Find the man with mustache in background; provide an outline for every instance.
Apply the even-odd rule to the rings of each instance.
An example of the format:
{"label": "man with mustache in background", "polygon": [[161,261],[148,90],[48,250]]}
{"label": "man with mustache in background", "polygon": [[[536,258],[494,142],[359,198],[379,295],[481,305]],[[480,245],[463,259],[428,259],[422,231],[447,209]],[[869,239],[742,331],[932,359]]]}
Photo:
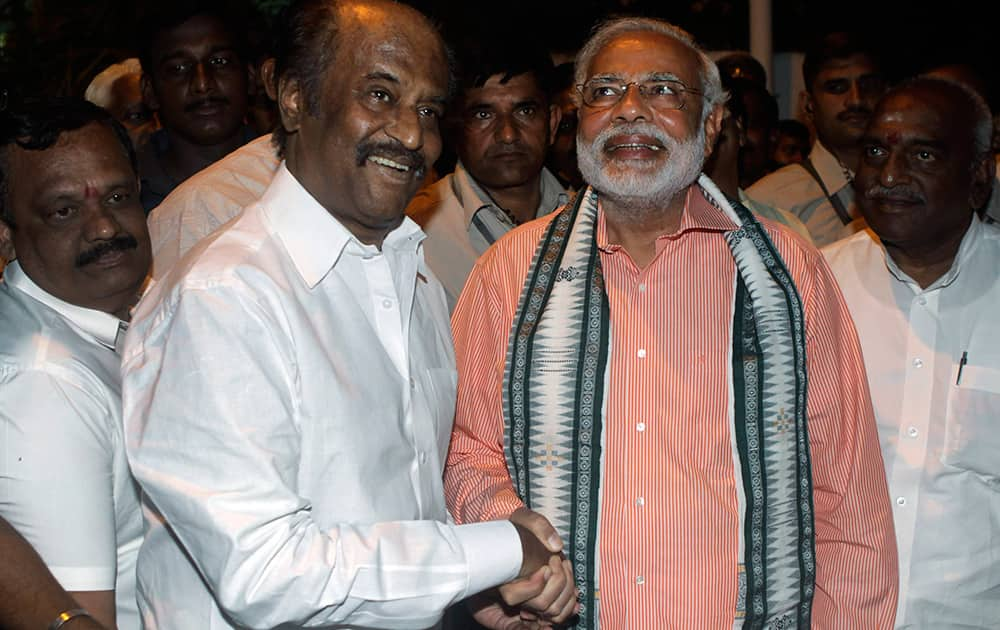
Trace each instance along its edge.
{"label": "man with mustache in background", "polygon": [[476,263],[453,315],[459,382],[457,414],[445,478],[450,508],[459,523],[502,518],[525,505],[547,517],[566,542],[582,601],[575,628],[611,630],[774,628],[875,630],[891,627],[896,595],[896,561],[890,509],[861,355],[847,310],[820,252],[784,227],[732,204],[701,170],[722,124],[724,95],[716,64],[681,29],[657,20],[626,18],[602,26],[575,59],[579,106],[578,163],[588,185],[569,207],[507,233]]}
{"label": "man with mustache in background", "polygon": [[475,261],[496,240],[515,226],[550,213],[567,201],[568,195],[557,179],[543,164],[559,122],[561,111],[551,98],[552,64],[545,51],[512,37],[497,36],[496,43],[477,40],[475,50],[470,49],[461,60],[460,93],[447,124],[452,133],[459,160],[454,172],[417,194],[406,212],[428,233],[425,244],[428,263],[442,282],[449,300],[449,306],[453,307]]}
{"label": "man with mustache in background", "polygon": [[805,109],[815,128],[816,141],[807,159],[800,164],[789,165],[764,177],[747,189],[747,195],[754,200],[792,212],[805,224],[817,246],[822,246],[854,233],[864,227],[856,208],[851,182],[860,152],[859,139],[885,86],[878,59],[858,36],[838,31],[820,39],[806,54],[803,65]]}
{"label": "man with mustache in background", "polygon": [[501,585],[499,596],[507,604],[524,604],[550,622],[561,622],[574,611],[574,587],[555,532],[541,517],[523,511],[504,521],[455,526],[446,509],[441,477],[454,413],[456,375],[446,300],[440,284],[423,260],[422,232],[403,212],[441,150],[439,127],[450,85],[448,51],[429,19],[409,6],[383,0],[301,0],[288,7],[275,46],[275,75],[282,125],[275,135],[283,160],[263,196],[227,225],[202,240],[161,278],[138,305],[123,355],[123,401],[129,462],[142,488],[147,530],[138,566],[139,602],[146,629],[333,627],[428,628],[437,625],[447,607],[472,594]]}
{"label": "man with mustache in background", "polygon": [[899,557],[900,594],[896,628],[994,629],[1000,617],[1000,561],[996,555],[1000,520],[1000,337],[996,333],[996,314],[1000,306],[1000,227],[982,222],[976,212],[989,193],[996,168],[990,146],[992,122],[986,102],[968,86],[942,78],[919,77],[889,90],[878,104],[862,142],[862,155],[855,182],[858,205],[870,229],[823,249],[846,300],[859,333],[877,421],[892,505]]}
{"label": "man with mustache in background", "polygon": [[150,267],[151,256],[143,209],[140,203],[136,159],[125,129],[106,111],[84,100],[68,99],[13,103],[0,117],[0,242],[12,242],[16,258],[6,269],[0,291],[0,465],[0,513],[33,545],[52,573],[77,604],[62,612],[67,618],[88,614],[108,628],[139,630],[140,622],[135,599],[135,566],[143,531],[138,491],[127,465],[122,424],[119,346]]}
{"label": "man with mustache in background", "polygon": [[248,48],[233,10],[221,2],[198,0],[174,0],[153,7],[142,30],[140,60],[143,72],[142,83],[143,98],[147,106],[156,113],[160,126],[138,150],[142,183],[142,202],[147,214],[183,181],[253,139],[256,134],[245,122],[248,106],[248,90],[253,84],[253,66],[248,63]]}

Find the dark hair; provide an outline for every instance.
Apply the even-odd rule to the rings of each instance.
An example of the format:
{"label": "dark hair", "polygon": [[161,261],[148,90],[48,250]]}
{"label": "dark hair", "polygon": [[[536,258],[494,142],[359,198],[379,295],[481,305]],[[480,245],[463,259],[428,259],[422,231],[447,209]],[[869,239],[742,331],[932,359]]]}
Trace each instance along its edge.
{"label": "dark hair", "polygon": [[811,137],[809,129],[805,124],[795,119],[783,119],[778,122],[777,130],[778,134],[790,136],[807,146],[811,143]]}
{"label": "dark hair", "polygon": [[843,59],[856,55],[864,55],[877,65],[881,65],[879,57],[874,50],[859,34],[843,31],[838,31],[826,35],[818,39],[806,50],[803,62],[802,71],[806,90],[811,93],[814,80],[825,65],[834,60]]}
{"label": "dark hair", "polygon": [[[300,0],[286,7],[280,15],[276,29],[273,54],[275,59],[274,78],[276,87],[283,78],[296,79],[303,94],[307,113],[315,115],[318,110],[323,76],[336,55],[336,37],[338,30],[336,3],[328,0]],[[273,131],[273,142],[279,155],[283,157],[288,134],[280,122]]]}
{"label": "dark hair", "polygon": [[242,63],[246,64],[250,62],[252,57],[247,35],[249,24],[249,19],[244,10],[225,0],[168,0],[156,5],[141,21],[137,30],[139,35],[137,45],[139,59],[144,73],[151,76],[155,75],[155,61],[153,57],[153,48],[157,38],[163,33],[178,27],[193,18],[203,16],[212,18],[221,24],[232,39],[233,47]]}
{"label": "dark hair", "polygon": [[[337,54],[340,26],[337,13],[340,3],[334,0],[296,0],[285,8],[280,15],[276,27],[273,54],[275,60],[274,79],[276,88],[283,79],[291,78],[296,80],[303,95],[307,115],[318,115],[323,79]],[[272,141],[280,158],[284,156],[288,134],[280,122],[272,132]],[[449,67],[448,96],[454,92],[454,58],[451,50],[446,45],[444,49]],[[434,24],[425,16],[428,26],[437,29]]]}
{"label": "dark hair", "polygon": [[458,82],[460,90],[464,90],[482,87],[491,77],[499,75],[501,85],[517,76],[530,73],[545,96],[550,99],[554,91],[563,87],[554,85],[554,66],[548,53],[541,47],[519,39],[512,34],[494,33],[488,42],[477,38],[476,42],[469,42],[460,49]]}
{"label": "dark hair", "polygon": [[[742,79],[750,81],[755,81],[766,87],[767,72],[762,63],[749,53],[745,52],[735,52],[720,57],[716,62],[722,77],[729,77],[735,79]],[[744,69],[750,69],[749,74]]]}
{"label": "dark hair", "polygon": [[85,100],[74,98],[25,99],[10,103],[6,109],[0,112],[0,218],[13,228],[14,224],[11,210],[7,202],[9,181],[8,174],[8,160],[10,147],[15,145],[22,149],[35,151],[46,150],[55,144],[62,133],[80,129],[91,123],[98,123],[111,129],[127,155],[133,172],[138,176],[138,164],[136,154],[125,128],[104,109]]}

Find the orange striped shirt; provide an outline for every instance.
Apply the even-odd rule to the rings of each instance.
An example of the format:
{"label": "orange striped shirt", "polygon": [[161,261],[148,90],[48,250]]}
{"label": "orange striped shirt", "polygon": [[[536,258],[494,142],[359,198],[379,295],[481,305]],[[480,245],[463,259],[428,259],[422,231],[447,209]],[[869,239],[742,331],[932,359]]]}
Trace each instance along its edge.
{"label": "orange striped shirt", "polygon": [[[729,361],[736,266],[723,234],[736,226],[697,192],[691,192],[678,232],[657,238],[655,260],[639,270],[623,248],[608,242],[603,213],[598,216],[597,240],[610,303],[611,348],[604,428],[605,449],[599,528],[600,624],[603,630],[732,629],[736,604],[739,518],[729,427]],[[896,553],[888,495],[874,419],[857,336],[840,293],[822,256],[797,236],[765,220],[765,227],[784,259],[803,299],[807,329],[808,419],[815,503],[817,578],[812,627],[869,630],[892,627],[897,593]],[[476,263],[452,318],[459,374],[458,408],[445,479],[449,507],[458,523],[506,517],[521,504],[511,485],[503,452],[502,380],[509,333],[532,255],[552,215],[530,223],[506,235]]]}

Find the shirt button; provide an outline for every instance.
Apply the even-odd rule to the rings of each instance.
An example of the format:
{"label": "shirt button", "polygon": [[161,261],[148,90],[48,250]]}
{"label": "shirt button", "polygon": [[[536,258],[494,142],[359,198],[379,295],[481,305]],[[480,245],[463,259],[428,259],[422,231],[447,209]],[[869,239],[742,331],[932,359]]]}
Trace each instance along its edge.
{"label": "shirt button", "polygon": [[382,302],[382,306],[387,309],[391,308],[392,306],[392,301],[388,299],[384,299]]}
{"label": "shirt button", "polygon": [[421,464],[425,464],[427,459],[426,453],[424,452],[420,452],[419,455],[419,460]]}
{"label": "shirt button", "polygon": [[641,422],[640,422],[636,424],[636,429],[639,433],[644,431],[646,427],[645,423]]}
{"label": "shirt button", "polygon": [[926,305],[927,301],[926,297],[922,296],[918,298],[917,302],[921,305]]}
{"label": "shirt button", "polygon": [[635,578],[635,581],[637,585],[643,585],[645,582],[645,577],[640,575]]}
{"label": "shirt button", "polygon": [[921,358],[917,358],[913,360],[912,365],[916,368],[920,369],[919,368],[923,367],[924,363]]}
{"label": "shirt button", "polygon": [[896,500],[897,505],[901,506],[905,506],[906,504],[906,498],[904,497],[898,497]]}
{"label": "shirt button", "polygon": [[919,433],[918,429],[915,427],[910,426],[908,430],[908,435],[911,437],[917,437]]}
{"label": "shirt button", "polygon": [[645,358],[647,353],[646,354],[646,349],[642,348],[637,351],[637,354],[638,358]]}
{"label": "shirt button", "polygon": [[641,497],[637,497],[635,502],[637,506],[641,507],[645,505],[645,502],[644,497],[640,496]]}
{"label": "shirt button", "polygon": [[644,283],[640,283],[638,286],[638,290],[640,293],[644,293],[646,290],[646,284]]}

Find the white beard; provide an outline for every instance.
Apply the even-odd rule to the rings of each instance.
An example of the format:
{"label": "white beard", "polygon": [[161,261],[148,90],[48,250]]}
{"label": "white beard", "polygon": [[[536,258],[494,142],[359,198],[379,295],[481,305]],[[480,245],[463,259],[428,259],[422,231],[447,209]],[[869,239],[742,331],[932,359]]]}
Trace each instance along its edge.
{"label": "white beard", "polygon": [[[651,123],[640,122],[619,125],[606,128],[590,143],[585,142],[578,131],[577,142],[578,166],[585,180],[601,194],[615,200],[619,205],[639,207],[661,206],[671,200],[697,180],[705,161],[705,129],[700,125],[698,133],[682,141],[676,140]],[[612,136],[633,134],[650,136],[656,139],[668,153],[666,161],[661,168],[653,172],[631,168],[627,162],[619,162],[607,156],[604,151],[605,145]]]}

